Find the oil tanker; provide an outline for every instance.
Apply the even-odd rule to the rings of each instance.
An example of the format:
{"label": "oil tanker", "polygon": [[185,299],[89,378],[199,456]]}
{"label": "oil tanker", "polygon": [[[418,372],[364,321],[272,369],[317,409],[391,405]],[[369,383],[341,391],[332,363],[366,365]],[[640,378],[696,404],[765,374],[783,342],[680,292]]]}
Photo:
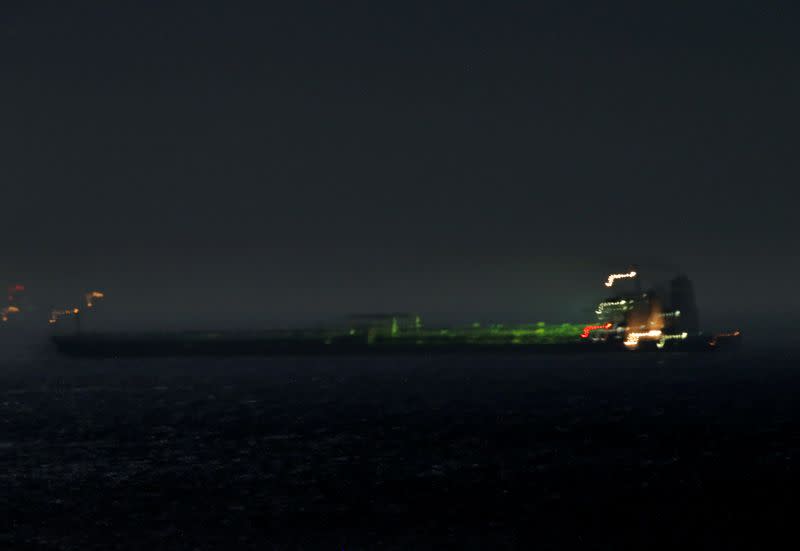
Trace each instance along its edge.
{"label": "oil tanker", "polygon": [[[596,319],[588,323],[547,324],[542,322],[527,324],[498,324],[432,328],[424,326],[420,316],[406,313],[355,315],[342,324],[327,328],[238,332],[106,333],[82,333],[78,322],[76,332],[54,334],[51,339],[60,353],[78,357],[239,356],[367,354],[385,355],[459,353],[522,353],[581,353],[679,350],[692,351],[709,351],[737,348],[743,338],[738,330],[713,333],[701,332],[692,283],[686,276],[675,277],[666,284],[643,291],[637,270],[608,275],[605,287],[616,292],[608,294],[595,308]],[[70,309],[59,313],[69,316]]]}

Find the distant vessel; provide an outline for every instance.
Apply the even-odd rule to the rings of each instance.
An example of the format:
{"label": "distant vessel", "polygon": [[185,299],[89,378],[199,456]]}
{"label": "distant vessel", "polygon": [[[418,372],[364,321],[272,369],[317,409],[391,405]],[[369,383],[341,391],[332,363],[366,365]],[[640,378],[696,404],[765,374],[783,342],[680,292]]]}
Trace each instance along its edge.
{"label": "distant vessel", "polygon": [[94,357],[290,355],[482,353],[575,353],[671,349],[707,351],[738,346],[742,334],[738,331],[706,335],[698,330],[698,314],[691,282],[683,275],[669,282],[669,292],[642,291],[637,270],[610,275],[605,284],[610,289],[619,281],[633,280],[633,288],[608,297],[596,306],[597,321],[590,324],[566,324],[550,325],[543,323],[508,325],[504,324],[425,328],[419,315],[402,313],[361,315],[352,317],[341,327],[280,331],[240,332],[190,332],[147,334],[80,333],[55,335],[51,338],[60,352],[71,356]]}

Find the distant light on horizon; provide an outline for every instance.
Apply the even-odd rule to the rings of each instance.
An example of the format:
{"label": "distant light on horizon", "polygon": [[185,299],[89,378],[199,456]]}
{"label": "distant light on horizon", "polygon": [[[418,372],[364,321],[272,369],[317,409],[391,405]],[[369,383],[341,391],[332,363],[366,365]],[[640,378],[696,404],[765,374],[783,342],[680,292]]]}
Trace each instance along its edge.
{"label": "distant light on horizon", "polygon": [[79,308],[75,307],[77,308],[72,308],[56,310],[52,310],[48,322],[49,324],[53,324],[57,323],[60,318],[65,317],[73,316],[77,316],[80,312]]}
{"label": "distant light on horizon", "polygon": [[95,300],[100,300],[105,298],[105,293],[98,291],[92,291],[87,293],[86,293],[84,297],[87,308],[93,308]]}

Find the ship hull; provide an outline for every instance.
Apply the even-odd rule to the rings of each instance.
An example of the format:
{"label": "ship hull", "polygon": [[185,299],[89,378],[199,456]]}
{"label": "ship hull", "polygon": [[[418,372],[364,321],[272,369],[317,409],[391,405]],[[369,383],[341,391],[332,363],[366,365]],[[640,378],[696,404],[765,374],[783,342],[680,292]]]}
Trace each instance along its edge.
{"label": "ship hull", "polygon": [[[190,335],[136,336],[90,335],[53,336],[53,342],[61,354],[76,357],[160,357],[195,356],[272,356],[385,355],[474,354],[580,354],[604,352],[631,352],[619,343],[566,342],[560,343],[521,343],[503,342],[443,341],[420,339],[391,339],[370,343],[362,339],[353,338],[325,339],[309,339],[254,337],[227,335],[194,336]],[[718,344],[712,348],[703,338],[683,342],[678,346],[670,346],[664,350],[709,351],[727,348]]]}

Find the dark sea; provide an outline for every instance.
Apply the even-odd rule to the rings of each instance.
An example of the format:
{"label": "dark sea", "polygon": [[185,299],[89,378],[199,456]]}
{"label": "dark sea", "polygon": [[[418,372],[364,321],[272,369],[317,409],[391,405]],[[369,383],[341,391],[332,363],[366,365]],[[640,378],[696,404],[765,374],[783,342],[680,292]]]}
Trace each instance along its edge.
{"label": "dark sea", "polygon": [[[0,550],[395,549],[638,549],[695,544],[714,549],[749,548],[766,533],[792,527],[800,494],[800,352],[789,350],[742,351],[737,354],[624,354],[559,357],[469,357],[205,359],[145,360],[66,360],[49,353],[8,359],[0,365]],[[754,540],[741,539],[742,526],[765,531]]]}

